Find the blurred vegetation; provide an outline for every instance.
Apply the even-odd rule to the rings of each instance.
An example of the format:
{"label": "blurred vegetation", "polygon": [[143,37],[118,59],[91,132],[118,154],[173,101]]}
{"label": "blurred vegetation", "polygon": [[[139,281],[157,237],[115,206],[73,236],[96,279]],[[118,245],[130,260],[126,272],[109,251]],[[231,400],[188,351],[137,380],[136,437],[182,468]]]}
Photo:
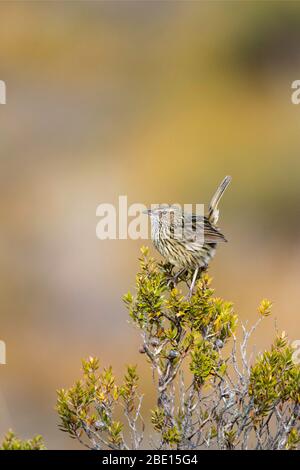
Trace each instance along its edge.
{"label": "blurred vegetation", "polygon": [[[300,172],[299,107],[290,104],[291,82],[300,77],[300,2],[179,2],[62,2],[0,2],[1,27],[0,32],[1,79],[7,82],[7,105],[0,108],[1,254],[0,278],[1,322],[1,340],[5,340],[8,348],[8,365],[1,368],[0,410],[2,435],[9,427],[31,435],[39,428],[49,447],[62,448],[77,445],[56,430],[56,414],[52,412],[53,390],[77,379],[77,364],[87,351],[113,366],[117,376],[122,374],[124,350],[128,352],[128,362],[143,366],[143,356],[136,358],[137,339],[133,330],[124,335],[124,321],[119,299],[136,271],[135,253],[141,241],[127,240],[100,242],[95,238],[95,209],[100,202],[117,203],[119,194],[128,194],[128,202],[159,203],[200,203],[208,201],[215,186],[224,174],[232,174],[234,183],[222,203],[221,226],[230,243],[219,251],[211,267],[216,289],[221,297],[233,299],[240,318],[254,323],[257,300],[266,295],[285,316],[277,318],[278,326],[299,337],[299,315],[300,237]],[[155,399],[150,374],[140,377],[148,409],[153,408]],[[272,342],[272,331],[265,321],[257,333],[256,342],[260,350]]]}
{"label": "blurred vegetation", "polygon": [[36,436],[31,439],[27,440],[22,440],[17,437],[13,431],[9,431],[4,438],[0,447],[0,450],[46,450],[41,436]]}

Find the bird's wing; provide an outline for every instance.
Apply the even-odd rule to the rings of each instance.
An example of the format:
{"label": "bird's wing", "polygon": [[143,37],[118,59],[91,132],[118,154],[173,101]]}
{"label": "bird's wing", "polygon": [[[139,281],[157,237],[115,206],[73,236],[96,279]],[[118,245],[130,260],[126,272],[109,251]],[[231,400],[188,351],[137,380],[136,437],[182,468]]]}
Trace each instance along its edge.
{"label": "bird's wing", "polygon": [[206,217],[193,215],[191,217],[192,223],[192,227],[194,232],[201,231],[199,230],[204,230],[204,242],[207,243],[212,243],[227,242],[226,238],[224,236],[219,230],[218,228],[213,226]]}

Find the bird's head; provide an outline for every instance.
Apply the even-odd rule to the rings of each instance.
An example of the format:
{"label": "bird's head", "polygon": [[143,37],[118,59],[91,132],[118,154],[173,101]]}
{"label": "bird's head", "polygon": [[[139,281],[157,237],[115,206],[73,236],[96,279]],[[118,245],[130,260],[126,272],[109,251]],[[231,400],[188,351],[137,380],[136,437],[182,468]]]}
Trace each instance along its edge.
{"label": "bird's head", "polygon": [[169,218],[173,217],[173,216],[181,213],[181,209],[177,206],[173,205],[159,205],[159,206],[145,210],[143,213],[146,214],[152,218],[162,219],[163,218],[169,217]]}

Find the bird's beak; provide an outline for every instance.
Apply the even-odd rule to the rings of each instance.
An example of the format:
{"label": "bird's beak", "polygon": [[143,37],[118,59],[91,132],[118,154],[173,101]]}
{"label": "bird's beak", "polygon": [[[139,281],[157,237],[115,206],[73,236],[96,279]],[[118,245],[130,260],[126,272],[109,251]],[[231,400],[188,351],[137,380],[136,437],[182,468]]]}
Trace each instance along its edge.
{"label": "bird's beak", "polygon": [[142,213],[147,215],[151,215],[152,212],[151,209],[147,209],[142,212]]}

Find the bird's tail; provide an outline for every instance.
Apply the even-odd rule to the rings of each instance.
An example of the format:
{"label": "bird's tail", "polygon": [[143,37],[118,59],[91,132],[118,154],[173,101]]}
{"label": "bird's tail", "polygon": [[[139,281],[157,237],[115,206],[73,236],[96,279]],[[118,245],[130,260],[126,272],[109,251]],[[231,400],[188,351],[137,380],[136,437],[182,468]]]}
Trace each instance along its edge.
{"label": "bird's tail", "polygon": [[209,207],[208,213],[208,217],[209,221],[213,224],[215,224],[218,222],[219,214],[218,204],[224,192],[231,181],[231,176],[226,176],[221,183],[215,193],[211,200]]}

